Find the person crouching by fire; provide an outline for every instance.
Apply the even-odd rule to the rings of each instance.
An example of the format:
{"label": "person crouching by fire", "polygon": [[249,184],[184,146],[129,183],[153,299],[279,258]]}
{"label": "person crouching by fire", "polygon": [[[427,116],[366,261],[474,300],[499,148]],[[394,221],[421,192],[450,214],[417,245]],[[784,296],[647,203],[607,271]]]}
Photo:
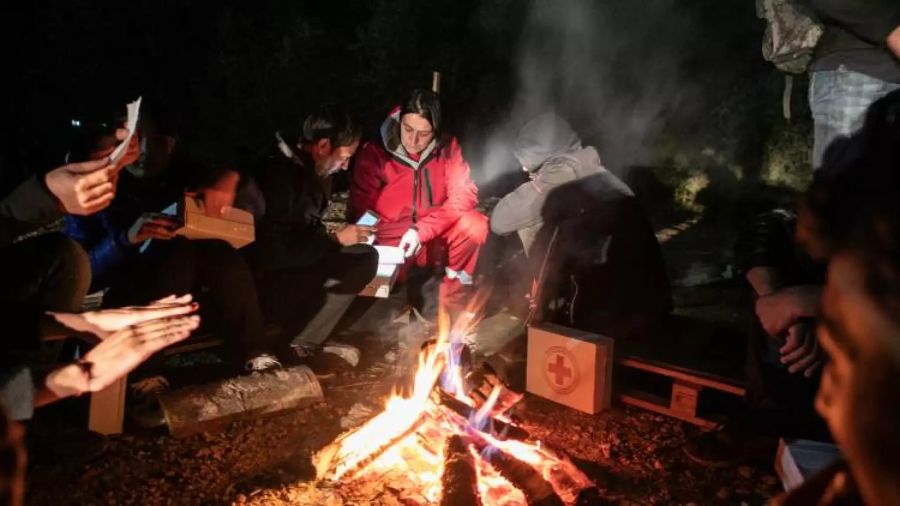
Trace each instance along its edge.
{"label": "person crouching by fire", "polygon": [[474,274],[480,250],[488,235],[487,218],[476,210],[478,191],[470,176],[470,167],[464,159],[457,139],[444,134],[440,100],[434,92],[414,89],[400,106],[391,111],[380,130],[380,139],[364,144],[357,156],[353,172],[349,206],[349,219],[356,220],[369,210],[381,217],[376,232],[375,245],[400,246],[409,262],[419,267],[442,265],[444,270],[438,296],[441,307],[453,313],[464,310],[474,290]]}
{"label": "person crouching by fire", "polygon": [[564,119],[552,112],[539,115],[525,122],[518,131],[514,143],[513,153],[528,176],[528,180],[503,198],[493,210],[490,223],[492,232],[502,235],[518,232],[529,258],[531,276],[523,277],[523,285],[515,290],[512,311],[526,317],[528,321],[551,321],[616,337],[650,337],[672,308],[672,299],[661,251],[648,218],[629,187],[604,167],[595,148],[583,146],[579,137]]}
{"label": "person crouching by fire", "polygon": [[268,320],[282,326],[285,340],[291,349],[286,355],[287,360],[315,361],[324,353],[336,354],[355,366],[360,354],[356,348],[330,340],[331,334],[358,294],[375,277],[378,253],[366,243],[374,229],[353,224],[347,225],[331,234],[322,221],[331,199],[331,177],[346,169],[359,144],[360,134],[358,123],[344,107],[331,103],[320,107],[305,118],[300,136],[289,146],[278,134],[279,150],[266,159],[256,177],[264,204],[254,207],[265,210],[257,222],[257,241],[245,250],[258,279],[261,301]]}

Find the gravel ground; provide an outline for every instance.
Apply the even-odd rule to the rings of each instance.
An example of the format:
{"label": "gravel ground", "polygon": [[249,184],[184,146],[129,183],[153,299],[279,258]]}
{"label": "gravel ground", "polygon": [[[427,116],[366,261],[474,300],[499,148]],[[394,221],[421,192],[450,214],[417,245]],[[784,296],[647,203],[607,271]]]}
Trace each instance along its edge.
{"label": "gravel ground", "polygon": [[[356,369],[324,377],[325,402],[313,407],[268,418],[236,422],[215,433],[200,434],[183,439],[174,439],[161,431],[141,432],[109,438],[106,452],[89,459],[86,452],[62,458],[44,453],[33,456],[29,473],[28,503],[37,505],[90,504],[191,505],[197,504],[324,505],[402,504],[399,493],[386,483],[373,486],[328,488],[312,483],[311,455],[341,432],[340,421],[350,410],[360,411],[360,405],[377,409],[402,372],[382,358],[387,349],[381,342],[366,342],[367,360]],[[672,419],[634,409],[617,407],[593,417],[529,396],[520,413],[532,435],[549,445],[567,451],[576,463],[598,484],[609,503],[623,505],[654,504],[762,504],[779,489],[770,463],[717,470],[696,465],[684,457],[679,447],[696,430]]]}

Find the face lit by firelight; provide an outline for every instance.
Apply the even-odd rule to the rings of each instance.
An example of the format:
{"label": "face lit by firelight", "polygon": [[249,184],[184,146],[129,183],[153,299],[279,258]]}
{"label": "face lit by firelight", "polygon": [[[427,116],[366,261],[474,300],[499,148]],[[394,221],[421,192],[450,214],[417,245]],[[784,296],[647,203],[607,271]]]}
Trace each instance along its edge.
{"label": "face lit by firelight", "polygon": [[350,160],[355,153],[359,145],[359,138],[349,145],[332,148],[331,143],[328,139],[322,139],[312,151],[312,155],[315,165],[316,173],[321,177],[326,177],[348,168]]}
{"label": "face lit by firelight", "polygon": [[896,454],[898,445],[893,444],[888,436],[900,420],[895,419],[897,410],[885,408],[885,404],[893,404],[900,396],[900,387],[896,386],[896,373],[900,359],[900,326],[884,307],[873,299],[867,286],[863,265],[865,261],[857,254],[844,252],[834,256],[829,265],[828,280],[823,293],[819,341],[830,358],[823,371],[821,383],[816,400],[816,409],[826,421],[832,434],[844,453],[858,482],[885,473],[883,456]]}
{"label": "face lit by firelight", "polygon": [[417,113],[408,113],[401,116],[400,131],[400,137],[401,143],[408,154],[416,156],[422,153],[427,147],[434,137],[434,132],[433,127],[429,120]]}

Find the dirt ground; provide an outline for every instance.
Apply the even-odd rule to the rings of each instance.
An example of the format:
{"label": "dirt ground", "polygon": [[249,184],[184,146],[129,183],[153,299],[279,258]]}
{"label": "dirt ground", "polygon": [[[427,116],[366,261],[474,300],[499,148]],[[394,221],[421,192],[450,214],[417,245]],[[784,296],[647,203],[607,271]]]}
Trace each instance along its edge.
{"label": "dirt ground", "polygon": [[[29,472],[28,503],[36,505],[91,504],[166,504],[337,505],[400,504],[401,493],[388,482],[376,487],[334,487],[312,483],[311,455],[341,433],[341,419],[355,406],[376,409],[405,372],[384,358],[389,349],[382,341],[362,341],[366,359],[357,368],[324,377],[325,402],[305,409],[262,419],[236,422],[216,432],[175,439],[160,429],[110,437],[105,451],[93,457],[88,450],[78,450],[83,433],[73,433],[67,443],[77,450],[42,451],[32,457]],[[717,469],[702,467],[686,459],[680,447],[697,429],[672,419],[631,408],[618,407],[592,417],[528,395],[520,412],[528,432],[544,443],[567,452],[581,469],[595,480],[608,504],[626,505],[661,504],[762,504],[780,489],[770,461],[733,468]],[[47,430],[38,419],[32,430],[46,435]]]}

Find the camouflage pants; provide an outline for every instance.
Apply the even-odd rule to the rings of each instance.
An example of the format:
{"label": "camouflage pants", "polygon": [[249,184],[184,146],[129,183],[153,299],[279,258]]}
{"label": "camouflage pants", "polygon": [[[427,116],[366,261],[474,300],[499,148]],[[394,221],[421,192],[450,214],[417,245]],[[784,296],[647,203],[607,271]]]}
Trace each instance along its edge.
{"label": "camouflage pants", "polygon": [[891,92],[900,88],[900,84],[891,83],[863,74],[849,70],[842,66],[835,70],[811,72],[809,98],[814,124],[814,142],[812,160],[814,169],[820,168],[826,151],[834,140],[844,137],[848,137],[857,131],[863,125],[866,111],[872,103]]}

